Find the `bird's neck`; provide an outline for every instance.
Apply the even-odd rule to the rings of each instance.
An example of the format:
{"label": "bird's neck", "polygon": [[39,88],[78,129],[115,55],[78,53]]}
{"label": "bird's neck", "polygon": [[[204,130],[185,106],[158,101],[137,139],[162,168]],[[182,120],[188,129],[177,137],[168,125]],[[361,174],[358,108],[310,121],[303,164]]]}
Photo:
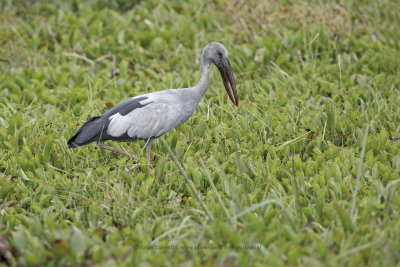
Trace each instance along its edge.
{"label": "bird's neck", "polygon": [[200,79],[197,85],[193,87],[186,88],[181,91],[184,99],[184,106],[187,110],[187,114],[191,114],[189,116],[193,113],[195,109],[201,100],[207,89],[209,87],[210,73],[211,62],[208,62],[202,58],[201,63],[201,74]]}
{"label": "bird's neck", "polygon": [[197,100],[200,101],[200,100],[203,96],[207,90],[209,86],[210,76],[211,61],[205,61],[202,57],[201,66],[201,74],[200,79],[197,85],[194,87],[196,92]]}

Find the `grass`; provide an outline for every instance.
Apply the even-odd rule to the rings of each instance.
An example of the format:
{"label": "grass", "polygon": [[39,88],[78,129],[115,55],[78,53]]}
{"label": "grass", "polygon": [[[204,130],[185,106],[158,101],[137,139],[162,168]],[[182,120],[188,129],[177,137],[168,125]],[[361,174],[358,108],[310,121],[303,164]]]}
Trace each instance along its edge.
{"label": "grass", "polygon": [[[0,265],[15,265],[190,266],[322,266],[383,266],[398,265],[400,261],[400,152],[400,141],[391,141],[400,136],[400,105],[399,82],[400,35],[398,28],[400,6],[394,1],[260,1],[224,0],[205,3],[196,0],[184,1],[17,1],[7,0],[0,4]],[[67,150],[66,142],[86,119],[99,114],[128,97],[158,90],[191,86],[199,80],[201,50],[211,41],[219,41],[227,47],[238,86],[240,102],[239,108],[233,107],[224,91],[218,72],[213,68],[210,87],[194,114],[188,121],[152,145],[154,172],[147,169],[143,143],[110,143],[140,156],[140,164],[134,164],[131,159],[100,149],[94,144],[74,150]]]}

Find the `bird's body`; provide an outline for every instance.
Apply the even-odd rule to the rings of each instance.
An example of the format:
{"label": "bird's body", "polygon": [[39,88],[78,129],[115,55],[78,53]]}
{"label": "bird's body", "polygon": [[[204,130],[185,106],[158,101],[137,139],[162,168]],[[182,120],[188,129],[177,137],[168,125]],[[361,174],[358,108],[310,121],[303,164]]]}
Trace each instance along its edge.
{"label": "bird's body", "polygon": [[[116,140],[121,141],[131,141],[139,139],[146,140],[150,138],[156,138],[171,130],[185,121],[191,116],[196,107],[195,103],[187,102],[183,99],[187,98],[183,90],[177,89],[166,90],[130,98],[122,102],[106,112],[90,121],[90,125],[84,128],[77,134],[76,138],[69,143],[69,147],[80,146],[78,144],[85,145],[94,141]],[[180,101],[186,105],[179,105]]]}
{"label": "bird's body", "polygon": [[[148,142],[146,148],[148,162],[150,159],[150,148],[151,142],[184,122],[192,115],[201,99],[209,86],[210,68],[212,63],[216,64],[220,70],[224,84],[231,100],[237,105],[238,103],[235,83],[228,59],[226,50],[220,43],[211,43],[204,49],[202,57],[201,76],[199,83],[193,87],[178,89],[170,89],[146,94],[130,98],[115,106],[101,115],[88,120],[68,142],[68,148],[74,148],[80,146],[86,145],[97,140],[101,147],[126,155],[133,156],[127,152],[111,147],[105,145],[104,141],[109,140],[124,141],[145,140]],[[213,58],[216,54],[219,58],[219,66]],[[235,99],[229,89],[229,82],[232,88]],[[225,53],[224,57],[221,53]]]}

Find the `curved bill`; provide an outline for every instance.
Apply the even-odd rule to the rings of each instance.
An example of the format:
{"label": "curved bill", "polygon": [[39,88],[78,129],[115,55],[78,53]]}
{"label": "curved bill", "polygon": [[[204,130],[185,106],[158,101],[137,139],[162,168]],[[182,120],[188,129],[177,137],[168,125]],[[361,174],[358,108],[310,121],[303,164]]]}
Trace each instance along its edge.
{"label": "curved bill", "polygon": [[219,65],[220,66],[217,66],[221,74],[222,79],[226,90],[229,96],[229,97],[236,107],[237,105],[238,107],[238,98],[236,89],[236,85],[233,73],[228,58],[223,58],[225,59],[222,59]]}

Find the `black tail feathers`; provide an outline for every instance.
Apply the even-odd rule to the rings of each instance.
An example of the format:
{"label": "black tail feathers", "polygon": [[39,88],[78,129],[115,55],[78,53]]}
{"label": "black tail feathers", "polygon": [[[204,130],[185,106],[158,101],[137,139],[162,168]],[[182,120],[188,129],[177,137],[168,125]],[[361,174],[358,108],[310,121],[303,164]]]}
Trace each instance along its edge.
{"label": "black tail feathers", "polygon": [[67,141],[68,148],[75,148],[79,146],[83,146],[88,144],[92,142],[100,140],[103,131],[107,126],[102,123],[101,117],[94,117],[87,120],[76,133],[73,137],[72,136],[68,142]]}

